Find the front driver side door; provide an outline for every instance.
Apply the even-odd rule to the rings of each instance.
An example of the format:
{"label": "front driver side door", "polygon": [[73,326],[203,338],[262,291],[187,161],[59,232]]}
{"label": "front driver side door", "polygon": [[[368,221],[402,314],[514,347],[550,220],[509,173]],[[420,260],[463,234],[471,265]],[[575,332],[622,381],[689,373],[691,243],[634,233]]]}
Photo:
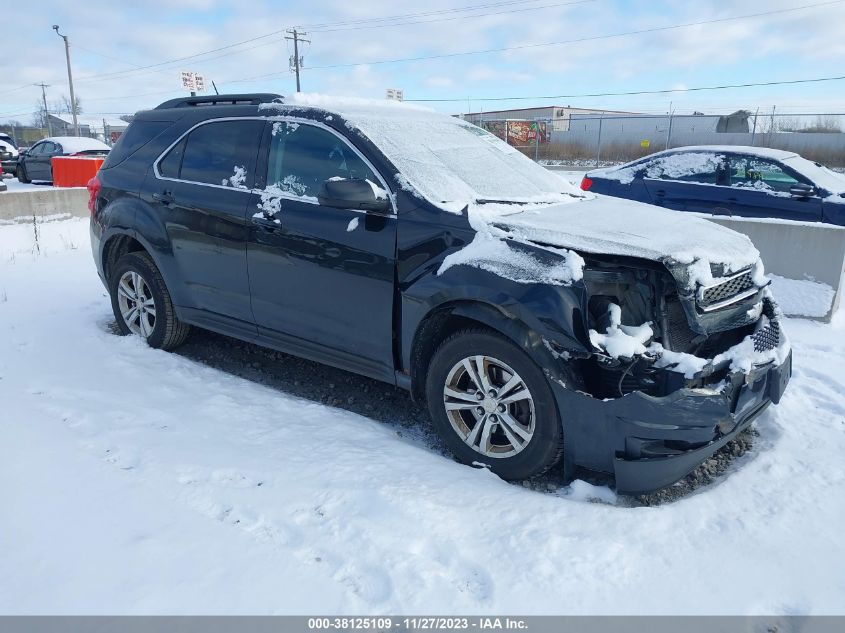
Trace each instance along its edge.
{"label": "front driver side door", "polygon": [[265,176],[266,188],[263,194],[254,194],[248,215],[253,217],[247,251],[252,306],[260,337],[272,345],[326,363],[382,379],[394,380],[393,335],[394,278],[397,218],[393,212],[380,213],[323,206],[316,201],[320,185],[329,178],[365,178],[384,190],[387,186],[368,161],[339,134],[323,124],[298,120],[269,122],[262,149],[263,168],[259,162],[259,176]]}
{"label": "front driver side door", "polygon": [[32,148],[26,158],[26,172],[29,180],[47,181],[52,179],[50,159],[55,148],[55,144],[49,141],[43,141]]}
{"label": "front driver side door", "polygon": [[792,172],[775,161],[754,156],[737,154],[729,156],[729,190],[730,208],[734,214],[748,217],[779,218],[792,220],[817,222],[821,220],[822,208],[822,199],[816,192],[813,196],[799,197],[792,196],[789,189],[798,184],[813,185],[810,181]]}

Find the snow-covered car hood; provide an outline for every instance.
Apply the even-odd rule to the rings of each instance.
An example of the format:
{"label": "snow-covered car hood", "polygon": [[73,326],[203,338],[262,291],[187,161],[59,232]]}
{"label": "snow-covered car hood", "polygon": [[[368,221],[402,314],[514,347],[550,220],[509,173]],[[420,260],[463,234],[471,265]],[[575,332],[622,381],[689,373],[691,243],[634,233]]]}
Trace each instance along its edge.
{"label": "snow-covered car hood", "polygon": [[759,253],[746,236],[709,221],[653,206],[618,198],[597,195],[577,202],[551,205],[486,219],[490,223],[505,230],[517,239],[587,253],[638,257],[666,263],[693,265],[696,271],[692,276],[705,283],[710,275],[710,264],[722,264],[725,274],[753,266],[759,259]]}

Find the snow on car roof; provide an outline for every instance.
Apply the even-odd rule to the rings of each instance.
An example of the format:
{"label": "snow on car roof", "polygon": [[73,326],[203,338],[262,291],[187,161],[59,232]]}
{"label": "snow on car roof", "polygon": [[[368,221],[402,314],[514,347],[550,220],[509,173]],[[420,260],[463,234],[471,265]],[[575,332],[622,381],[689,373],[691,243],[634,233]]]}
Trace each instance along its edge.
{"label": "snow on car roof", "polygon": [[99,140],[85,137],[59,136],[57,137],[49,137],[41,140],[55,142],[62,146],[63,150],[69,152],[76,152],[92,150],[111,150],[109,146]]}
{"label": "snow on car roof", "polygon": [[697,145],[695,146],[686,146],[674,148],[653,154],[650,157],[682,152],[719,152],[749,154],[776,160],[783,160],[797,156],[797,153],[789,151],[755,146],[707,145]]}

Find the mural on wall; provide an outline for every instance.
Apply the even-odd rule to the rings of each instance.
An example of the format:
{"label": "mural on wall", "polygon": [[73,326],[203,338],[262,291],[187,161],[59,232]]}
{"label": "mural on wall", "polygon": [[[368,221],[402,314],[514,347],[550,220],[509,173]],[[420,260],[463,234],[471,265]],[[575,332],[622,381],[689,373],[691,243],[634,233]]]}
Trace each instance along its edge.
{"label": "mural on wall", "polygon": [[481,126],[488,131],[513,146],[535,145],[539,134],[539,143],[547,143],[549,139],[546,121],[518,120],[493,120],[482,122]]}

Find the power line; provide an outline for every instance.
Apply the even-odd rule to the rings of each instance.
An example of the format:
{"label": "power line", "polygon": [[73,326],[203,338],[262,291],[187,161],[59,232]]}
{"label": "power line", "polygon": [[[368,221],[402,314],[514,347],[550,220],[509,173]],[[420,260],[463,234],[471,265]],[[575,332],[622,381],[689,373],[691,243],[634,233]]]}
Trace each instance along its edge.
{"label": "power line", "polygon": [[[741,88],[799,84],[845,80],[845,76],[802,79],[720,85],[714,86],[692,87],[651,90],[581,94],[508,97],[472,98],[472,101],[503,101],[536,100],[588,98],[619,96],[628,96],[662,94],[730,89]],[[466,96],[459,98],[429,99],[404,99],[409,102],[467,102]]]}
{"label": "power line", "polygon": [[371,23],[420,17],[478,10],[511,5],[527,4],[541,0],[509,0],[507,1],[445,9],[373,18],[364,18],[323,23],[297,25],[298,28],[307,28],[311,30],[315,30],[325,27]]}
{"label": "power line", "polygon": [[[841,4],[844,0],[829,0],[829,1],[796,7],[714,19],[637,30],[597,36],[592,36],[553,42],[526,44],[506,47],[432,55],[363,62],[336,64],[308,67],[311,70],[376,65],[419,61],[511,51],[578,43],[659,32],[746,19],[762,17],[770,15],[781,14],[836,4]],[[277,73],[272,73],[264,76],[270,76]]]}
{"label": "power line", "polygon": [[366,29],[386,28],[413,25],[437,23],[447,21],[460,20],[470,18],[477,18],[522,12],[535,11],[552,8],[596,2],[599,0],[571,0],[567,2],[561,2],[531,7],[523,7],[491,12],[443,17],[426,20],[418,20],[380,24],[350,25],[345,27],[322,29],[312,29],[311,32],[324,33],[332,32],[355,31]]}

